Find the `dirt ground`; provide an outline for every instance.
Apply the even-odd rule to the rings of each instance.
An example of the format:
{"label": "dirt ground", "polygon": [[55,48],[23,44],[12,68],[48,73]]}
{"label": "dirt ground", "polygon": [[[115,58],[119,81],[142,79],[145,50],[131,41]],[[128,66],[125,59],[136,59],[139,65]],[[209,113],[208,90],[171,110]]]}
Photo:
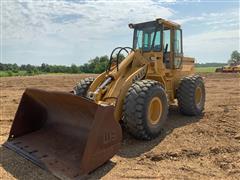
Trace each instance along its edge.
{"label": "dirt ground", "polygon": [[[204,115],[196,117],[188,117],[180,114],[176,106],[171,106],[164,132],[157,138],[149,142],[135,140],[131,136],[124,132],[124,136],[121,149],[112,159],[89,175],[87,179],[134,179],[138,178],[143,179],[239,179],[240,175],[240,78],[239,74],[225,74],[211,73],[202,75],[205,77],[206,95],[206,103]],[[6,139],[23,91],[27,87],[34,87],[51,90],[69,91],[80,79],[89,75],[42,75],[31,77],[17,77],[1,78],[0,83],[0,97],[1,101],[0,124],[0,144],[4,143]],[[2,146],[0,146],[1,163],[0,172],[0,179],[56,179],[54,176]]]}

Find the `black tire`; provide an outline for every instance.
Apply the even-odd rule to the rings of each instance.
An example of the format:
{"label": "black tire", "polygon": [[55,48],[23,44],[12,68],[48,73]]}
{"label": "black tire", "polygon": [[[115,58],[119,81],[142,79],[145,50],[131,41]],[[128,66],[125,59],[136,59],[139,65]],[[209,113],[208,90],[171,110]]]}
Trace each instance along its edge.
{"label": "black tire", "polygon": [[86,97],[87,93],[88,90],[90,86],[94,80],[94,78],[92,77],[87,77],[89,78],[81,79],[80,81],[74,88],[74,94],[78,96]]}
{"label": "black tire", "polygon": [[[128,132],[138,139],[146,140],[150,140],[158,136],[161,132],[162,126],[166,120],[168,112],[168,104],[167,97],[165,91],[163,87],[159,82],[152,80],[142,80],[136,82],[132,84],[127,93],[126,97],[124,101],[123,110],[123,122],[124,126]],[[150,103],[154,97],[160,98],[162,105],[162,112],[158,119],[157,123],[153,124],[149,121],[148,114],[148,107]]]}
{"label": "black tire", "polygon": [[[195,76],[184,77],[181,81],[178,89],[177,90],[177,97],[179,109],[182,114],[187,115],[193,116],[196,115],[200,115],[204,109],[205,101],[205,88],[203,80],[199,75],[193,75]],[[195,94],[197,93],[197,89],[200,88],[201,92],[201,94],[200,98],[196,99]]]}

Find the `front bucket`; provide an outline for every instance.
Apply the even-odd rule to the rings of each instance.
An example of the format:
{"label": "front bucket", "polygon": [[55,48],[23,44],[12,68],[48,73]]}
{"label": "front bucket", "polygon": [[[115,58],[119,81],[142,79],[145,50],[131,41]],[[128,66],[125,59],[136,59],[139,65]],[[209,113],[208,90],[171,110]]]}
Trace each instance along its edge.
{"label": "front bucket", "polygon": [[10,132],[9,138],[4,145],[22,155],[26,158],[32,161],[41,167],[48,170],[58,177],[66,179],[66,178],[73,179],[78,178],[97,168],[116,154],[120,146],[122,135],[121,128],[118,122],[114,121],[114,110],[113,106],[103,106],[86,99],[69,93],[59,92],[51,92],[35,89],[27,89],[23,95]]}

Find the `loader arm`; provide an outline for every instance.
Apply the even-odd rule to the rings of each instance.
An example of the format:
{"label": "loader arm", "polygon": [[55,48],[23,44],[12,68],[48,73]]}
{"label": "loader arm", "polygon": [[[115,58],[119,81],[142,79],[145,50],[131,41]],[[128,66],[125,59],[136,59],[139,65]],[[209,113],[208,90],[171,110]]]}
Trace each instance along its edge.
{"label": "loader arm", "polygon": [[144,78],[147,72],[148,62],[142,55],[140,51],[132,51],[122,62],[119,66],[118,71],[116,67],[111,68],[110,72],[105,72],[99,75],[89,88],[88,93],[88,97],[93,100],[98,104],[106,104],[115,106],[115,109],[117,109],[114,114],[115,119],[118,121],[121,119],[122,106],[125,95],[132,83],[136,81]]}

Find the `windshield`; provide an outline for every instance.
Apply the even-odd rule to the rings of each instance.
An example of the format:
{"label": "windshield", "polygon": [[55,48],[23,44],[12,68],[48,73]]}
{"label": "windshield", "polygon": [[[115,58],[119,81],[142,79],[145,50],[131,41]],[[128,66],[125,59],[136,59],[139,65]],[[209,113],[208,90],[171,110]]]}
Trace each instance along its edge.
{"label": "windshield", "polygon": [[[156,51],[160,51],[161,49],[161,37],[160,30],[154,26],[152,27],[146,27],[139,29],[135,29],[134,37],[134,41],[133,48],[136,49],[141,49],[144,51],[152,51],[150,50]],[[154,37],[155,35],[155,39]]]}

